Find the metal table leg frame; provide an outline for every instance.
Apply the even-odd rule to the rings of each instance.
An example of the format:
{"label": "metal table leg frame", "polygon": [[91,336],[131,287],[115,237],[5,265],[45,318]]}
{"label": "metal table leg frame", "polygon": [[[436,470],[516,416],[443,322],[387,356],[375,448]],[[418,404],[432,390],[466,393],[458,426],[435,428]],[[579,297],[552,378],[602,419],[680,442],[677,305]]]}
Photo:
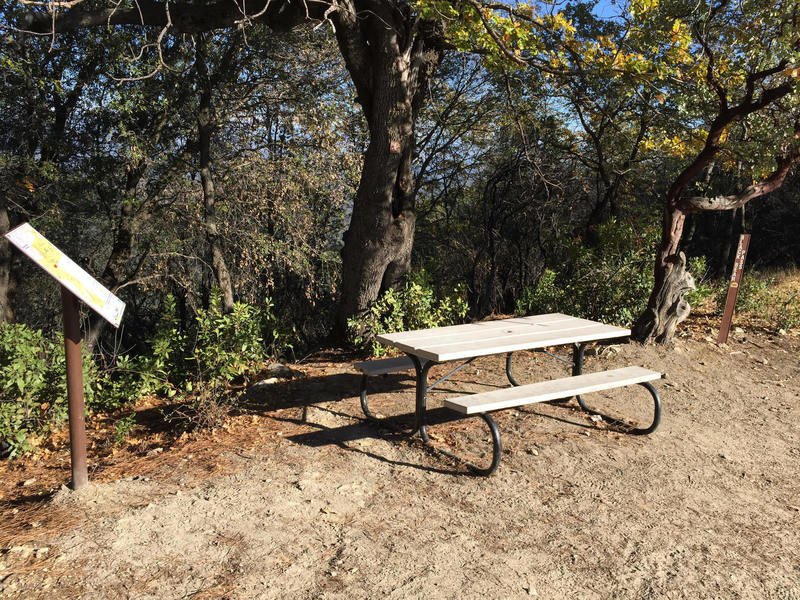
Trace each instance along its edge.
{"label": "metal table leg frame", "polygon": [[484,476],[488,476],[494,473],[497,469],[501,460],[502,448],[500,434],[495,422],[489,414],[484,413],[473,415],[469,415],[481,418],[488,426],[492,437],[492,460],[489,466],[485,468],[479,466],[466,460],[450,451],[436,446],[431,443],[427,445],[432,451],[446,456],[466,465],[469,470],[474,474]]}
{"label": "metal table leg frame", "polygon": [[[573,343],[572,376],[582,375],[584,359],[584,353],[587,342],[582,343]],[[584,407],[583,401],[580,395],[576,395],[575,397],[580,405]]]}
{"label": "metal table leg frame", "polygon": [[506,358],[506,371],[507,377],[512,386],[519,386],[521,385],[514,377],[512,373],[512,358],[513,352],[508,352]]}
{"label": "metal table leg frame", "polygon": [[[425,414],[427,408],[427,392],[446,377],[429,387],[427,383],[428,372],[435,362],[431,361],[422,362],[417,356],[409,354],[417,372],[416,395],[416,421],[415,428],[419,433],[422,440],[426,445],[432,445],[426,429]],[[485,469],[467,462],[468,469],[477,474],[487,476],[495,472],[498,467],[501,458],[502,448],[499,430],[490,415],[483,413],[478,415],[488,426],[492,436],[493,453],[491,465]],[[458,458],[451,453],[443,450],[437,449],[441,452],[454,458]],[[447,375],[453,374],[457,369]]]}
{"label": "metal table leg frame", "polygon": [[[656,430],[660,423],[662,408],[660,398],[658,393],[654,386],[648,382],[644,382],[639,384],[647,389],[653,398],[654,404],[654,414],[652,423],[647,428],[634,428],[628,432],[635,435],[643,435],[651,433]],[[581,396],[576,396],[581,409],[588,413],[602,416],[604,419],[612,421],[616,420],[590,408],[585,404]]]}
{"label": "metal table leg frame", "polygon": [[367,398],[367,382],[371,376],[363,374],[361,379],[360,398],[361,407],[364,414],[368,420],[387,428],[404,436],[411,436],[417,431],[416,426],[409,431],[396,426],[386,419],[375,415],[369,408]]}
{"label": "metal table leg frame", "polygon": [[[509,381],[513,386],[519,386],[521,385],[515,378],[512,373],[512,358],[513,352],[508,352],[506,356],[506,374]],[[573,366],[573,375],[575,375],[574,369],[576,363],[543,349],[534,349],[533,352],[542,353]],[[583,346],[586,346],[583,344],[580,349],[581,357],[581,362],[582,360]],[[578,345],[574,344],[576,353],[578,350]]]}
{"label": "metal table leg frame", "polygon": [[430,440],[427,434],[425,420],[426,405],[428,388],[427,383],[428,372],[435,362],[426,360],[423,364],[420,358],[412,354],[408,354],[414,364],[416,373],[416,391],[415,414],[415,431],[418,431],[424,443],[429,444]]}
{"label": "metal table leg frame", "polygon": [[[360,392],[361,406],[362,410],[368,419],[374,421],[379,422],[383,420],[372,413],[368,407],[367,396],[367,382],[370,376],[366,374],[362,374]],[[448,373],[437,381],[430,385],[426,385],[426,392],[431,390],[474,361],[477,358],[470,358],[460,365],[453,369]]]}
{"label": "metal table leg frame", "polygon": [[575,376],[582,374],[584,358],[584,353],[587,343],[585,342],[580,344],[576,343],[573,344],[573,360],[571,361],[572,367],[572,375]]}
{"label": "metal table leg frame", "polygon": [[366,374],[362,374],[360,393],[360,398],[362,411],[369,420],[376,421],[380,421],[381,419],[375,416],[370,410],[368,406],[367,399],[367,382],[370,376]]}

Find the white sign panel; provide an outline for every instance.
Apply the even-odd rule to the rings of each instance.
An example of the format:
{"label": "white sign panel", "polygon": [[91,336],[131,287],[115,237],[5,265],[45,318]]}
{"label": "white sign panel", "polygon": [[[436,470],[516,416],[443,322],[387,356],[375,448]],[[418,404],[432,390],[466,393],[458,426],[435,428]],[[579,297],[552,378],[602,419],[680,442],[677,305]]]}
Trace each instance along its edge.
{"label": "white sign panel", "polygon": [[114,326],[119,327],[125,306],[123,302],[51,243],[27,222],[4,234],[6,238],[65,287]]}

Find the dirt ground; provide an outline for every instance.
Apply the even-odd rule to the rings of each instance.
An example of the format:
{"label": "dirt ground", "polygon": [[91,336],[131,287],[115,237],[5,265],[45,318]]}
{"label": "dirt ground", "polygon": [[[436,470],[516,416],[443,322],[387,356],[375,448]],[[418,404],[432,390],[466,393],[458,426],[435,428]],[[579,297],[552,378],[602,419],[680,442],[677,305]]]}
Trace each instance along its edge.
{"label": "dirt ground", "polygon": [[[68,455],[63,448],[44,458],[5,462],[1,468],[0,597],[8,599],[349,598],[696,598],[800,600],[800,335],[738,330],[723,347],[712,341],[710,328],[689,327],[672,348],[612,345],[587,358],[586,371],[636,364],[667,373],[657,384],[665,409],[661,427],[651,436],[630,436],[579,411],[576,403],[538,405],[496,415],[505,448],[498,473],[488,478],[471,476],[463,464],[363,420],[357,397],[359,376],[334,355],[320,355],[295,366],[304,376],[260,386],[249,394],[246,412],[212,434],[184,435],[160,445],[159,431],[139,432],[123,451],[92,449],[91,485],[77,493],[58,486],[68,480]],[[501,356],[476,361],[431,394],[434,408],[447,396],[506,384]],[[481,460],[483,430],[477,419],[432,426],[430,432],[437,446]],[[393,416],[411,411],[413,383],[405,373],[374,382],[374,411]],[[651,405],[648,393],[638,387],[587,396],[587,402],[615,414],[646,419]],[[566,375],[567,366],[544,355],[516,355],[515,372],[523,382]]]}

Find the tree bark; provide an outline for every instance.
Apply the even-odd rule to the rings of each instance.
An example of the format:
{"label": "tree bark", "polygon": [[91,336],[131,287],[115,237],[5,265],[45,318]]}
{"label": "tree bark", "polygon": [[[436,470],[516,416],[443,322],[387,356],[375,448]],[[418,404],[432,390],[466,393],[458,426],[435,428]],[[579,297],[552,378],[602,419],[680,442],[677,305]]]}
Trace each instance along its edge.
{"label": "tree bark", "polygon": [[4,200],[0,200],[0,322],[12,322],[14,319],[14,314],[11,299],[16,286],[12,265],[13,255],[9,242],[3,236],[11,229],[9,214]]}
{"label": "tree bark", "polygon": [[688,317],[691,307],[684,297],[685,293],[695,288],[693,277],[686,269],[686,256],[678,250],[686,215],[679,209],[666,209],[663,219],[662,241],[657,251],[654,286],[647,307],[632,328],[632,337],[642,343],[667,343],[673,338],[677,325]]}
{"label": "tree bark", "polygon": [[199,87],[199,101],[197,118],[199,146],[199,169],[203,194],[205,232],[210,251],[212,268],[221,292],[224,312],[231,312],[234,307],[234,297],[232,281],[222,250],[219,235],[216,210],[216,193],[211,165],[211,153],[210,149],[213,124],[212,95],[213,87],[206,62],[205,52],[206,46],[205,37],[201,34],[197,39],[196,60],[195,64],[197,72]]}
{"label": "tree bark", "polygon": [[441,61],[442,53],[432,42],[435,36],[411,14],[410,6],[384,2],[371,2],[361,6],[349,5],[349,11],[340,6],[335,19],[338,44],[354,83],[366,118],[370,136],[349,227],[344,236],[341,293],[335,333],[341,339],[349,333],[348,321],[366,313],[382,291],[397,286],[410,267],[416,216],[414,207],[416,191],[413,172],[416,118],[423,101],[427,84]]}

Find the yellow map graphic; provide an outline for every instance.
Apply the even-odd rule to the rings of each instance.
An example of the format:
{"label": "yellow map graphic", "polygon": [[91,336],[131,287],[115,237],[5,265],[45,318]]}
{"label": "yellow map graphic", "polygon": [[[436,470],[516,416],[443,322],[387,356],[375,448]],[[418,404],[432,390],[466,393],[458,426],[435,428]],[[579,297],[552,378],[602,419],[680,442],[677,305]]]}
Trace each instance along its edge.
{"label": "yellow map graphic", "polygon": [[82,282],[65,268],[58,269],[59,263],[65,257],[61,251],[43,237],[36,236],[32,243],[32,248],[38,252],[42,258],[41,266],[62,282],[67,282],[72,283],[78,296],[82,297],[87,296],[90,300],[89,304],[97,306],[103,306],[106,302],[94,294],[84,286]]}

